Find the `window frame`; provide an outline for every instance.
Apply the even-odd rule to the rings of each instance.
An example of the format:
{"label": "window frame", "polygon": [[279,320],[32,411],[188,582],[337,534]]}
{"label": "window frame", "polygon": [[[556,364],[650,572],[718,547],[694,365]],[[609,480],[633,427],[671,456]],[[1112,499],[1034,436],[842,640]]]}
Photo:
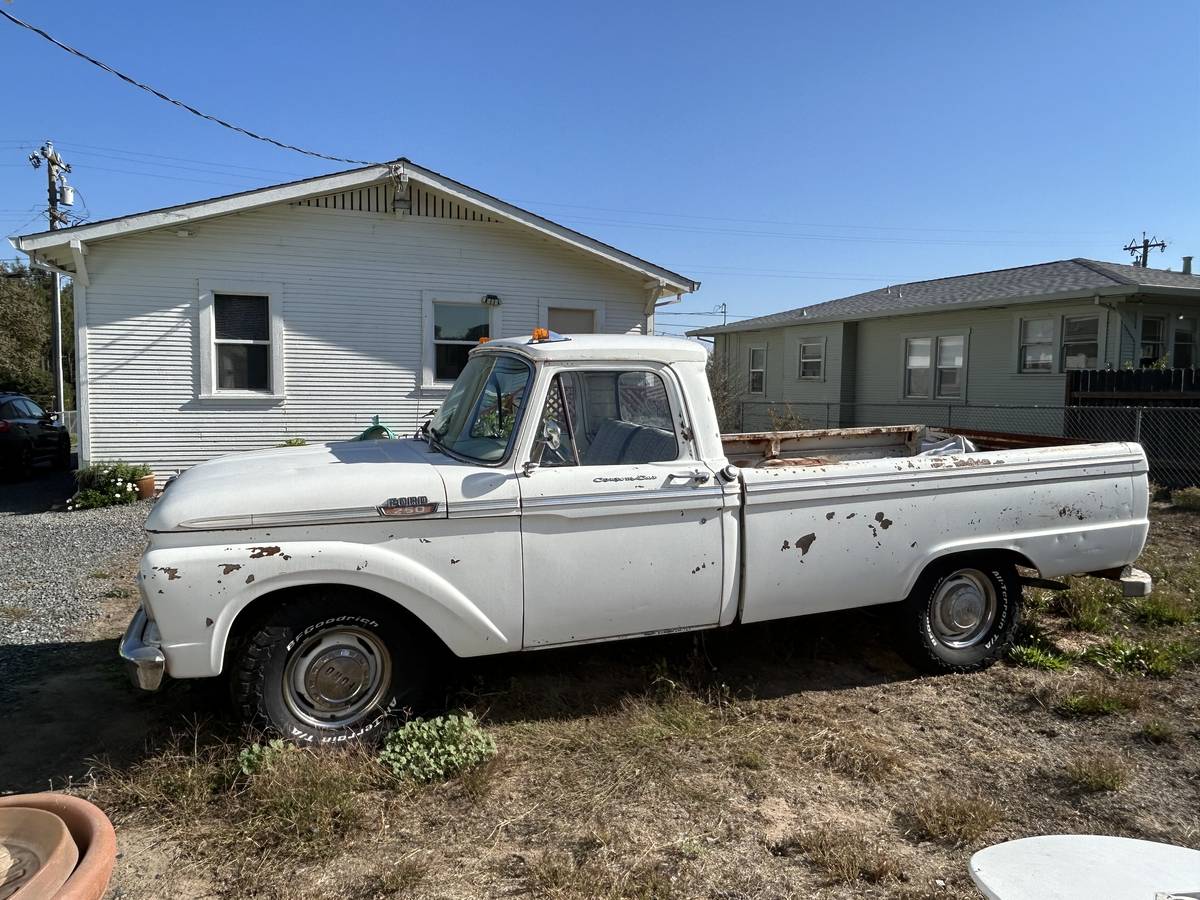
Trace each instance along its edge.
{"label": "window frame", "polygon": [[1101,319],[1100,315],[1090,314],[1071,315],[1065,314],[1061,317],[1061,325],[1058,344],[1059,357],[1058,364],[1058,372],[1065,373],[1071,371],[1087,371],[1090,367],[1072,367],[1067,365],[1068,355],[1066,348],[1070,344],[1091,343],[1086,341],[1067,341],[1068,323],[1073,321],[1088,320],[1095,322],[1096,330],[1095,344],[1096,348],[1096,368],[1100,367],[1102,357],[1105,348],[1101,338]]}
{"label": "window frame", "polygon": [[[796,379],[803,381],[825,381],[826,338],[822,337],[813,338],[802,338],[798,339]],[[819,372],[814,375],[805,375],[803,371],[805,362],[815,362],[819,363]],[[816,360],[810,359],[806,360],[804,356],[805,347],[818,347],[819,355]]]}
{"label": "window frame", "polygon": [[[284,399],[286,395],[285,376],[285,336],[282,314],[282,284],[274,282],[233,282],[209,280],[200,280],[198,302],[198,349],[200,385],[197,393],[198,399],[220,401],[270,401]],[[264,391],[219,388],[218,383],[217,348],[219,343],[236,344],[242,343],[260,345],[267,342],[217,340],[215,324],[215,303],[217,295],[258,296],[268,300],[269,340],[268,390]]]}
{"label": "window frame", "polygon": [[[931,367],[932,371],[931,390],[934,398],[940,400],[963,400],[966,392],[967,346],[967,332],[959,334],[939,334],[934,338],[931,355]],[[960,362],[959,366],[943,366],[940,362],[940,352],[942,341],[949,339],[957,339],[961,341]],[[956,369],[960,373],[958,385],[959,391],[955,394],[944,394],[941,389],[940,373],[944,369]]]}
{"label": "window frame", "polygon": [[[453,384],[453,380],[436,380],[436,351],[434,311],[434,304],[470,306],[479,306],[489,312],[489,338],[500,337],[502,324],[501,305],[493,305],[482,303],[486,293],[470,293],[424,290],[422,294],[423,312],[422,376],[421,381],[422,388],[448,392]],[[442,342],[447,343],[463,344],[471,342]]]}
{"label": "window frame", "polygon": [[[1165,314],[1143,314],[1139,322],[1138,339],[1136,344],[1138,367],[1143,369],[1142,360],[1151,358],[1151,365],[1168,353],[1168,347],[1173,352],[1173,336],[1169,332],[1170,317]],[[1145,321],[1158,321],[1160,325],[1158,343],[1160,351],[1156,356],[1150,357],[1141,354],[1146,342],[1145,335]]]}
{"label": "window frame", "polygon": [[[971,329],[959,326],[900,333],[900,360],[898,397],[899,401],[913,401],[933,403],[967,403]],[[925,370],[929,376],[925,393],[909,393],[909,382],[908,349],[911,341],[929,341],[929,362]],[[939,367],[937,355],[940,341],[950,338],[959,338],[962,342],[962,362],[960,367]],[[959,394],[949,395],[940,393],[938,386],[938,368],[959,368],[961,373]]]}
{"label": "window frame", "polygon": [[1185,312],[1176,314],[1171,322],[1170,363],[1172,368],[1185,368],[1179,364],[1176,355],[1179,344],[1180,322],[1190,322],[1191,340],[1189,346],[1192,359],[1191,363],[1187,368],[1195,368],[1197,361],[1197,352],[1200,340],[1200,314],[1189,314]]}
{"label": "window frame", "polygon": [[[1061,326],[1062,315],[1050,314],[1022,316],[1017,317],[1016,348],[1016,368],[1018,374],[1039,376],[1060,374],[1058,366],[1060,357],[1059,346],[1062,331]],[[1050,350],[1050,364],[1048,368],[1025,368],[1025,350],[1026,346],[1048,346]],[[1024,327],[1026,322],[1043,321],[1049,321],[1051,328],[1051,335],[1047,342],[1026,343]]]}
{"label": "window frame", "polygon": [[[752,395],[766,395],[766,382],[768,362],[768,348],[766,344],[752,345],[747,347],[747,376],[746,393]],[[761,390],[753,390],[753,377],[756,372],[762,373],[762,381]],[[754,352],[761,349],[763,355],[761,368],[754,368]]]}

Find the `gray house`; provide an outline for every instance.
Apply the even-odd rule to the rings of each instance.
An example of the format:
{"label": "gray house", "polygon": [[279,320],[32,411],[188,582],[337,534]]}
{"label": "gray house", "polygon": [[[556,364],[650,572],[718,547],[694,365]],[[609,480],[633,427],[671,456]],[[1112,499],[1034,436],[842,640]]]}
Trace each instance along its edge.
{"label": "gray house", "polygon": [[[1181,273],[1077,258],[1008,269],[897,285],[732,324],[691,331],[689,335],[713,337],[715,357],[730,367],[743,394],[743,430],[767,429],[783,415],[818,427],[915,422],[999,431],[1034,430],[1008,427],[996,408],[1063,407],[1071,370],[1115,370],[1153,366],[1187,369],[1197,366],[1200,276],[1191,274],[1191,257],[1185,257]],[[1048,418],[1035,430],[1050,434],[1062,428]]]}

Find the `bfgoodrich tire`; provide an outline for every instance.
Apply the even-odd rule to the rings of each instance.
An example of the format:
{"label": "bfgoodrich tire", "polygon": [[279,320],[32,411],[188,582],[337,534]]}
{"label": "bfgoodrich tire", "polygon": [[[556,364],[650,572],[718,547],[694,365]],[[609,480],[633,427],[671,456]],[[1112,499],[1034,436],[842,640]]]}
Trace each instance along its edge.
{"label": "bfgoodrich tire", "polygon": [[236,707],[245,721],[300,743],[328,744],[360,739],[380,740],[388,722],[423,703],[428,685],[431,655],[428,637],[403,615],[349,593],[330,588],[286,599],[243,639],[232,660],[231,687]]}
{"label": "bfgoodrich tire", "polygon": [[927,671],[966,672],[985,668],[1003,656],[1012,641],[1020,620],[1021,602],[1021,585],[1014,565],[997,557],[980,556],[935,563],[924,572],[904,604],[904,614],[910,637],[909,646],[912,662]]}

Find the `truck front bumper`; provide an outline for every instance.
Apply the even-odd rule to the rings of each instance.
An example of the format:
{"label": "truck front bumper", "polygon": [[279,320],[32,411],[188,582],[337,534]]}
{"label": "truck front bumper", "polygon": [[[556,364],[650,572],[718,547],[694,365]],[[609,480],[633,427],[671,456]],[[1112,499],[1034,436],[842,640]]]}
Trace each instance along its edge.
{"label": "truck front bumper", "polygon": [[1150,574],[1131,565],[1127,566],[1087,573],[1092,576],[1103,578],[1121,583],[1124,598],[1136,598],[1148,596],[1152,592],[1153,582]]}
{"label": "truck front bumper", "polygon": [[145,691],[157,691],[161,685],[166,666],[165,657],[161,649],[156,625],[150,621],[143,607],[139,607],[132,619],[120,643],[119,651],[134,686]]}

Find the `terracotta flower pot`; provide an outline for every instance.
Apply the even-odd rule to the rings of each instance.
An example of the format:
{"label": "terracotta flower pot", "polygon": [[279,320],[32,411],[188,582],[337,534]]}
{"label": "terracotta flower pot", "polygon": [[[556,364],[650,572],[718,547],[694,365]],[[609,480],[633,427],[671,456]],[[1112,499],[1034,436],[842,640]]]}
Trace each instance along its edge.
{"label": "terracotta flower pot", "polygon": [[61,818],[45,810],[26,807],[0,807],[0,897],[16,900],[54,897],[75,869],[79,854],[78,848]]}
{"label": "terracotta flower pot", "polygon": [[138,478],[136,484],[138,499],[141,500],[148,499],[154,496],[155,490],[155,476],[152,474]]}
{"label": "terracotta flower pot", "polygon": [[106,816],[99,808],[84,800],[68,795],[47,792],[43,793],[0,796],[0,808],[19,807],[44,810],[52,813],[62,820],[78,848],[78,863],[65,883],[51,897],[55,900],[99,900],[103,897],[114,867],[117,848],[115,830]]}

